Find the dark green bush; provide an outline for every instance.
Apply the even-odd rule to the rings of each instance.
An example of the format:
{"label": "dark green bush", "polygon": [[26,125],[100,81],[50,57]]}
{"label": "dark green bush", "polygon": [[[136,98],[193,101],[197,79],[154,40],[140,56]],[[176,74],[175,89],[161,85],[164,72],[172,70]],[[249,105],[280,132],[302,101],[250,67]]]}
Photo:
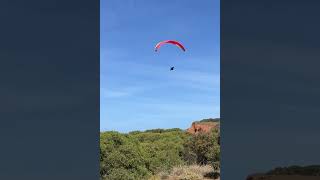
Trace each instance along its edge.
{"label": "dark green bush", "polygon": [[105,132],[100,134],[100,174],[103,179],[113,179],[117,180],[134,178],[135,179],[143,179],[151,174],[155,174],[161,171],[170,169],[174,166],[181,165],[183,164],[182,156],[183,144],[187,135],[185,132],[176,129],[167,131],[161,131],[161,133],[151,132],[135,132],[127,134],[122,134],[115,132]]}
{"label": "dark green bush", "polygon": [[213,164],[220,161],[220,147],[218,144],[218,132],[214,130],[213,129],[212,133],[202,133],[192,136],[190,136],[188,140],[184,142],[184,154],[183,152],[184,160],[189,164],[199,164],[203,165],[208,164],[214,165]]}
{"label": "dark green bush", "polygon": [[209,119],[205,119],[198,121],[201,122],[219,122],[220,120],[220,118],[207,118]]}
{"label": "dark green bush", "polygon": [[198,163],[203,164],[215,163],[219,161],[219,155],[220,151],[217,142],[217,131],[209,134],[202,134],[195,136],[190,135],[178,128],[173,129],[156,129],[143,132],[138,131],[134,131],[127,134],[123,134],[113,131],[100,133],[100,175],[102,180],[120,180],[143,179],[155,174],[172,169],[172,167],[181,165]]}
{"label": "dark green bush", "polygon": [[145,153],[143,149],[139,146],[139,142],[135,139],[125,135],[119,133],[113,132],[108,132],[102,134],[100,138],[100,152],[101,150],[100,159],[100,175],[105,179],[115,179],[122,180],[128,179],[128,177],[136,179],[141,179],[146,176],[150,175],[150,174],[145,164],[146,164]]}

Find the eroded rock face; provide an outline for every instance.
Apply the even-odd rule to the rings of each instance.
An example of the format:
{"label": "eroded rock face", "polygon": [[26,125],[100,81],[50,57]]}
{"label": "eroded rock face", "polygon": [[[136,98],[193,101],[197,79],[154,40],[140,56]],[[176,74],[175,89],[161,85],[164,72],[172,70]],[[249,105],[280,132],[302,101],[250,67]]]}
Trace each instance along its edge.
{"label": "eroded rock face", "polygon": [[[214,129],[217,129],[219,134],[218,141],[219,146],[220,144],[220,121],[216,119],[210,119],[206,119],[206,122],[201,121],[197,121],[192,123],[191,127],[186,130],[189,133],[195,135],[201,133],[209,133],[213,132],[210,130]],[[209,120],[209,122],[207,121]]]}
{"label": "eroded rock face", "polygon": [[188,132],[192,134],[204,133],[208,133],[214,128],[215,128],[219,130],[220,126],[219,122],[193,122],[190,128],[187,129],[187,133]]}

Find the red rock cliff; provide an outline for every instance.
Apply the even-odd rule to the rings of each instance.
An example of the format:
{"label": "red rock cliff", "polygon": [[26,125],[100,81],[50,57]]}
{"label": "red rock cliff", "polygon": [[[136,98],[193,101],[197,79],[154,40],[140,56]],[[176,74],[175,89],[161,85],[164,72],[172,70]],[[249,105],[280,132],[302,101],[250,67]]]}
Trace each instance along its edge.
{"label": "red rock cliff", "polygon": [[218,122],[193,122],[190,128],[187,129],[187,133],[188,132],[192,134],[197,134],[202,132],[207,133],[208,133],[214,128],[218,129],[218,131],[220,127],[220,123]]}

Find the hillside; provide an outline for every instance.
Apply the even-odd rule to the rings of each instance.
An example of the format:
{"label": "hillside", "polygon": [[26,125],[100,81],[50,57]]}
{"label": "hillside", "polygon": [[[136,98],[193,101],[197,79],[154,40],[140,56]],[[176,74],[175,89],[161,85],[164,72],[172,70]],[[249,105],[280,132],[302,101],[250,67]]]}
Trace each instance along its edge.
{"label": "hillside", "polygon": [[[113,180],[158,179],[165,179],[169,180],[178,179],[192,180],[205,179],[213,179],[213,174],[217,177],[220,168],[220,146],[218,142],[218,133],[213,129],[208,133],[200,133],[196,135],[188,133],[184,130],[177,128],[171,129],[154,129],[143,131],[134,131],[127,133],[121,133],[114,131],[100,132],[100,175],[102,180]],[[203,124],[211,123],[207,121]],[[206,147],[204,150],[202,147]]]}

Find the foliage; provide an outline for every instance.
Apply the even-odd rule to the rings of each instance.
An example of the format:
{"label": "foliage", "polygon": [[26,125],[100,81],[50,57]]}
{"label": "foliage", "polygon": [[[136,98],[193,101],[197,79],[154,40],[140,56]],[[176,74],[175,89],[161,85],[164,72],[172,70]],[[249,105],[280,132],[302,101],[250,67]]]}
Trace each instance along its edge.
{"label": "foliage", "polygon": [[151,175],[145,165],[145,151],[141,148],[136,140],[127,135],[125,135],[115,132],[109,132],[107,133],[103,133],[100,138],[100,174],[103,179],[119,179],[117,180],[141,179],[146,176]]}
{"label": "foliage", "polygon": [[141,146],[146,150],[147,154],[146,159],[147,157],[147,166],[150,171],[154,174],[162,170],[167,169],[165,170],[172,168],[173,166],[183,164],[182,157],[183,143],[186,136],[185,132],[175,131],[168,132],[154,133],[147,132],[135,135],[134,137],[139,141]]}
{"label": "foliage", "polygon": [[220,122],[220,118],[207,118],[209,119],[204,119],[197,122]]}
{"label": "foliage", "polygon": [[178,128],[174,128],[170,129],[156,129],[146,130],[145,132],[160,133],[169,132],[173,132],[177,131],[178,132],[182,132],[182,130]]}
{"label": "foliage", "polygon": [[104,179],[114,179],[118,180],[127,179],[142,179],[163,170],[168,170],[175,166],[183,164],[182,156],[183,144],[184,140],[187,135],[183,131],[173,130],[161,131],[161,133],[149,132],[137,132],[126,134],[121,134],[117,132],[105,132],[100,134],[100,176]]}
{"label": "foliage", "polygon": [[185,141],[184,146],[184,160],[189,164],[201,164],[199,165],[209,164],[213,165],[220,161],[220,148],[218,144],[218,133],[215,129],[210,133],[201,133],[190,137],[189,140]]}
{"label": "foliage", "polygon": [[[204,165],[208,164],[211,168],[214,163],[219,162],[219,156],[220,150],[216,140],[218,135],[216,131],[208,134],[200,134],[195,136],[191,135],[180,129],[175,128],[173,129],[158,129],[148,130],[143,132],[139,131],[134,131],[126,134],[113,131],[104,132],[100,133],[100,175],[102,180],[121,180],[146,179],[150,177],[156,177],[156,175],[162,172],[169,172],[176,168],[189,164],[200,164]],[[184,173],[187,180],[198,175],[185,173]]]}

